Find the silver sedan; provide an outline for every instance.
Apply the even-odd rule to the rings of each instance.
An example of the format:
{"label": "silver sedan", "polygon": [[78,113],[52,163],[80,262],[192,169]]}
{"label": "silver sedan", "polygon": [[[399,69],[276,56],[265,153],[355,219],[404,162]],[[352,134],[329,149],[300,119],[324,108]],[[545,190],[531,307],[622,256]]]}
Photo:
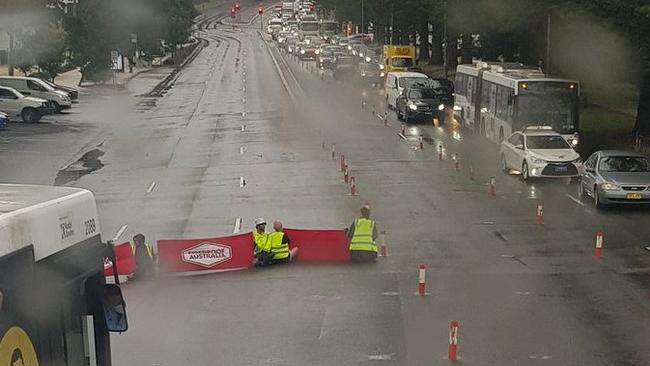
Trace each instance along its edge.
{"label": "silver sedan", "polygon": [[579,194],[581,199],[588,196],[592,198],[596,207],[600,208],[608,204],[650,204],[650,163],[646,157],[638,153],[629,151],[616,151],[609,150],[594,152],[585,162],[581,170],[581,179],[579,185]]}

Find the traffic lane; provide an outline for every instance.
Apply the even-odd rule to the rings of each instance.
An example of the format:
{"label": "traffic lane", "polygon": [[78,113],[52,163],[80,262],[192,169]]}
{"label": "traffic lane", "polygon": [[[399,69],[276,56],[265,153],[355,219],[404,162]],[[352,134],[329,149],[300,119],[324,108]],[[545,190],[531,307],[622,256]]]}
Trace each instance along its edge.
{"label": "traffic lane", "polygon": [[[470,192],[475,190],[477,186],[480,187],[480,191],[476,192],[480,195],[475,201],[482,201],[478,207],[472,207],[472,210],[468,212],[468,215],[464,216],[461,215],[457,216],[463,218],[475,216],[477,212],[484,217],[491,217],[493,220],[497,215],[497,219],[500,219],[498,213],[496,215],[492,214],[494,209],[486,205],[486,199],[488,203],[492,198],[486,198],[489,196],[486,194],[487,190],[484,184],[486,183],[482,183],[480,184],[471,184],[468,190]],[[643,305],[638,302],[638,297],[635,295],[639,295],[638,290],[633,288],[630,289],[629,286],[619,286],[625,289],[622,289],[618,286],[614,288],[608,287],[598,294],[600,296],[604,296],[608,301],[612,301],[613,303],[617,303],[617,301],[611,299],[617,299],[618,295],[617,292],[621,292],[624,297],[637,297],[637,313],[631,316],[631,318],[643,319],[643,309],[639,309],[643,306],[638,306],[639,305]],[[621,329],[626,326],[619,326],[615,319],[619,319],[620,314],[613,313],[615,314],[607,314],[607,319],[602,321],[599,325],[600,327],[602,324],[602,329]],[[574,268],[576,262],[582,262],[582,267],[587,269],[593,267],[593,263],[589,263],[587,259],[592,258],[589,256],[575,256],[577,257],[572,259],[568,264],[569,268]],[[549,273],[549,266],[553,265],[555,269],[550,273],[557,273],[564,270],[564,268],[558,267],[558,263],[547,263],[541,262],[538,270],[542,273]],[[504,235],[500,235],[501,237],[505,237],[507,241],[512,242],[512,241],[517,242],[520,240],[530,239],[530,229],[536,225],[530,225],[526,228],[522,238],[519,237],[520,234],[509,238]],[[525,216],[518,213],[510,218],[503,219],[503,221],[515,222]],[[359,110],[354,108],[354,103],[348,102],[349,107],[352,112],[349,114],[356,116],[360,116],[359,112],[353,112]],[[400,205],[394,203],[389,206],[394,214],[399,210]],[[610,348],[608,354],[612,359],[616,359],[616,352],[615,348]],[[406,194],[402,197],[417,197],[421,198],[423,194],[418,194],[410,191],[410,194]],[[589,324],[581,324],[581,330],[576,334],[583,334],[583,332],[589,329]],[[483,237],[476,238],[475,243],[485,240],[485,235],[489,235],[493,233],[488,232],[482,233]],[[569,243],[576,238],[569,234],[564,241],[560,240],[560,243],[565,242]],[[555,283],[552,277],[542,276],[543,280],[548,281]],[[579,307],[574,308],[566,306],[564,307],[568,307],[567,311],[571,312],[580,310]],[[610,277],[612,276],[608,268],[604,271],[606,272],[605,277],[609,276]],[[557,281],[556,286],[560,286],[565,282],[561,281]],[[337,105],[328,100],[324,102],[330,105]],[[476,194],[473,196],[469,196],[467,197],[470,203],[475,200],[469,199],[469,198],[473,198]],[[372,133],[372,130],[366,132],[366,137]],[[534,242],[533,245],[539,246],[541,242]],[[342,99],[352,100],[357,99],[348,97]],[[617,306],[627,306],[622,303],[618,303]],[[376,171],[382,171],[381,167],[377,167]],[[558,329],[562,329],[562,324],[558,324]],[[547,241],[553,240],[553,234],[550,239],[549,237]],[[427,179],[423,179],[422,182],[427,182]],[[345,102],[341,102],[341,105],[345,105]],[[338,92],[341,94],[345,94],[345,92]],[[340,111],[342,107],[337,106]],[[458,185],[454,184],[454,187],[458,187]],[[596,341],[590,339],[589,342]],[[530,221],[534,222],[534,218]],[[402,240],[398,240],[398,242],[402,242]],[[566,339],[569,341],[571,342],[571,339]],[[589,355],[588,351],[585,355]],[[487,213],[491,216],[485,215]],[[565,230],[560,229],[561,232]],[[321,84],[319,87],[323,87]],[[450,207],[454,207],[451,204]],[[409,227],[413,227],[411,224]],[[541,243],[545,243],[542,240]],[[627,283],[625,280],[623,283]],[[580,232],[579,228],[577,231]],[[380,205],[383,207],[385,205]],[[501,220],[496,220],[497,222]],[[570,234],[575,234],[571,232]]]}
{"label": "traffic lane", "polygon": [[[240,213],[245,224],[242,230],[250,230],[254,218],[260,214],[260,207],[282,218],[286,224],[302,227],[321,224],[325,227],[338,226],[348,212],[345,189],[339,186],[340,176],[328,168],[336,164],[321,155],[320,141],[304,131],[300,118],[265,119],[265,111],[248,114],[238,122],[237,109],[233,107],[232,114],[223,120],[205,119],[203,112],[195,113],[182,133],[180,141],[172,150],[173,155],[153,195],[141,201],[139,219],[128,211],[119,218],[141,223],[155,234],[180,236],[207,233],[213,218],[212,236],[229,232],[220,230],[222,217],[234,217]],[[373,338],[365,342],[357,342],[358,334],[340,328],[339,324],[350,325],[347,308],[339,310],[335,308],[328,313],[335,320],[342,316],[345,320],[336,323],[331,332],[341,332],[350,338],[336,337],[336,341],[345,345],[340,354],[352,363],[364,360],[373,361],[373,353],[383,350],[387,337]],[[197,111],[229,109],[220,100],[234,100],[238,93],[237,84],[233,76],[231,82],[209,93],[202,104],[197,106]],[[251,142],[245,152],[258,150],[262,158],[258,163],[231,164],[236,152],[235,146],[242,142]],[[274,337],[273,346],[280,349],[286,342],[296,344],[302,341],[305,336],[290,329],[277,327],[282,336]],[[265,344],[269,339],[266,335],[276,329],[256,320],[250,324],[262,324],[256,333],[246,332],[247,339],[256,344]],[[252,86],[246,90],[251,103],[269,103],[266,99],[278,97],[284,104],[286,96],[275,87],[273,97],[255,94],[263,88]],[[140,334],[128,339],[116,338],[115,349],[124,350],[123,363],[131,363],[136,352],[129,351]],[[274,312],[287,312],[283,299],[287,291],[282,290],[279,298],[260,297],[256,302],[263,302]],[[127,288],[127,300],[146,304],[144,308],[152,308],[146,293]],[[304,364],[303,359],[312,355],[300,347],[284,357],[291,364]],[[330,282],[340,284],[340,275],[330,279],[323,275],[306,287],[313,291]],[[377,307],[368,316],[383,318],[394,312],[393,308]],[[213,358],[240,343],[237,338],[210,353]],[[252,178],[244,191],[236,185],[235,173]],[[212,323],[202,322],[203,328],[195,329],[189,337],[194,341],[194,334],[212,333]],[[239,307],[244,307],[252,301],[233,296],[229,299]],[[276,84],[278,78],[268,77],[257,80],[261,84]],[[130,314],[133,320],[145,316],[130,305]],[[297,302],[288,312],[299,312],[306,306],[303,302]],[[317,356],[313,364],[329,364],[331,358]],[[171,91],[159,105],[174,104]],[[251,115],[244,133],[236,126]],[[165,334],[146,332],[146,339],[158,339]],[[177,91],[179,99],[183,93],[183,78],[182,74]],[[304,177],[295,178],[296,171],[305,171]],[[216,323],[232,319],[228,313]],[[250,327],[244,316],[238,316],[246,327]],[[212,79],[221,80],[221,74],[215,73]],[[211,62],[200,57],[197,74],[203,61]],[[187,348],[193,350],[193,342],[187,342]],[[260,75],[273,75],[261,69]],[[221,129],[219,134],[214,132],[215,125]],[[264,355],[254,354],[254,358],[259,360]],[[343,200],[330,199],[335,194]],[[181,308],[174,308],[175,313],[182,312]],[[308,266],[304,269],[311,273],[312,267]],[[256,159],[245,154],[244,159]],[[183,288],[194,288],[186,283]],[[225,219],[222,227],[228,228]],[[368,301],[360,300],[366,307]],[[151,113],[159,113],[159,108]]]}

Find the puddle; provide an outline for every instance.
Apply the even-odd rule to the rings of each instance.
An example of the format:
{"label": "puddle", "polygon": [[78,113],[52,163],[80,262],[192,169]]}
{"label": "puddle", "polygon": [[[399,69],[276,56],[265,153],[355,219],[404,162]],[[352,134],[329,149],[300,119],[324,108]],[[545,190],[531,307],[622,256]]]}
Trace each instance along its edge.
{"label": "puddle", "polygon": [[54,186],[60,186],[76,181],[82,177],[95,171],[100,169],[105,165],[99,160],[105,153],[98,149],[94,149],[84,154],[80,159],[59,171],[55,179]]}

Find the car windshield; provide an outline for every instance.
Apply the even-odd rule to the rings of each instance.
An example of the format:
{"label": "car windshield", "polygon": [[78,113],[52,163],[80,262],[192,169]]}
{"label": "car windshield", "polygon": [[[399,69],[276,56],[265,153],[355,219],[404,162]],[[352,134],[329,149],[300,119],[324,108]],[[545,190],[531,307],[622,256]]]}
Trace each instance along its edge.
{"label": "car windshield", "polygon": [[409,94],[409,99],[413,100],[424,99],[431,99],[435,98],[436,94],[434,90],[432,89],[419,89],[417,90],[412,90]]}
{"label": "car windshield", "polygon": [[527,136],[526,140],[528,149],[569,149],[571,148],[567,141],[561,136],[551,135],[553,136]]}
{"label": "car windshield", "polygon": [[380,70],[380,66],[377,64],[371,63],[367,63],[365,64],[364,65],[364,69],[370,71],[376,71]]}
{"label": "car windshield", "polygon": [[399,78],[399,86],[402,88],[408,88],[412,86],[416,83],[421,84],[424,86],[428,85],[429,79],[425,77],[402,77],[404,78]]}
{"label": "car windshield", "polygon": [[413,60],[414,59],[410,58],[394,57],[396,58],[392,58],[392,66],[397,67],[412,67],[413,65]]}
{"label": "car windshield", "polygon": [[650,172],[650,164],[647,159],[643,157],[629,156],[616,156],[614,157],[605,157],[601,159],[599,166],[599,170],[606,172]]}

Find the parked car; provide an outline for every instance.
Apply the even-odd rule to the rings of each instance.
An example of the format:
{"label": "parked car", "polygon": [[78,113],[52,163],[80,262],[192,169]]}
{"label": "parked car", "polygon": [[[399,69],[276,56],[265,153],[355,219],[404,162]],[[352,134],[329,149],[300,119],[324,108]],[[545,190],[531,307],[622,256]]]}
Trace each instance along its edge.
{"label": "parked car", "polygon": [[9,122],[9,118],[7,114],[0,112],[0,130],[2,130],[6,129]]}
{"label": "parked car", "polygon": [[67,93],[70,98],[73,102],[73,103],[78,100],[79,96],[79,94],[78,90],[73,88],[56,84],[50,81],[45,79],[40,80],[49,85],[53,88],[64,92]]}
{"label": "parked car", "polygon": [[37,78],[14,76],[0,76],[0,86],[12,88],[18,91],[25,96],[32,96],[38,98],[44,99],[49,102],[53,112],[58,112],[62,110],[71,108],[72,102],[67,93],[56,89]]}
{"label": "parked car", "polygon": [[631,151],[619,151],[608,150],[594,152],[585,162],[581,170],[578,195],[581,199],[591,197],[596,207],[601,208],[609,204],[650,204],[650,163],[644,155]]}
{"label": "parked car", "polygon": [[34,123],[39,121],[43,115],[51,113],[51,108],[46,100],[32,97],[27,97],[15,89],[7,87],[0,87],[0,111],[6,113],[11,118],[12,116],[21,117],[24,122]]}
{"label": "parked car", "polygon": [[547,126],[531,126],[519,132],[515,132],[501,143],[500,156],[502,170],[508,174],[513,170],[520,172],[524,181],[534,178],[571,178],[578,177],[582,164],[582,160],[578,154],[561,135]]}
{"label": "parked car", "polygon": [[396,113],[399,120],[404,120],[407,122],[430,121],[435,117],[444,122],[444,105],[441,107],[441,102],[437,94],[435,89],[425,84],[415,84],[410,87],[404,89],[403,93],[399,96],[396,102]]}

